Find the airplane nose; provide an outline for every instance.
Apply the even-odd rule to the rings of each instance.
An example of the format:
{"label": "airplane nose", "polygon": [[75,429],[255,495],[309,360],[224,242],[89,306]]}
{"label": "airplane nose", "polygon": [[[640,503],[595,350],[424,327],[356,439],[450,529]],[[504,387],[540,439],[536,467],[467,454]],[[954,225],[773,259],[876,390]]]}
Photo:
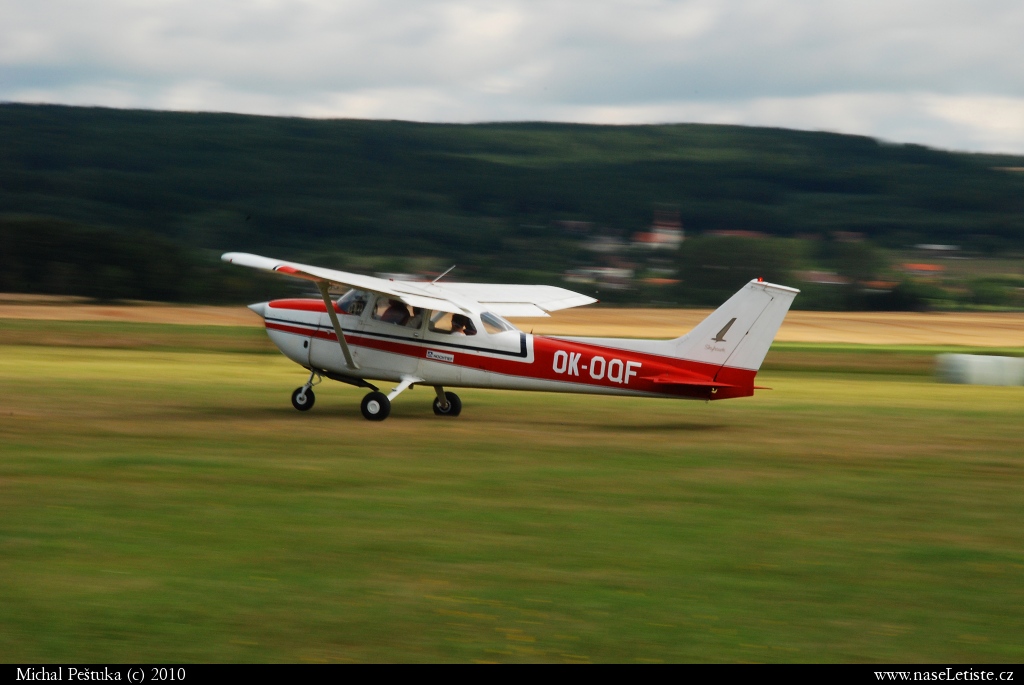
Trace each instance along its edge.
{"label": "airplane nose", "polygon": [[257,303],[248,305],[248,308],[260,316],[265,318],[266,314],[267,302]]}

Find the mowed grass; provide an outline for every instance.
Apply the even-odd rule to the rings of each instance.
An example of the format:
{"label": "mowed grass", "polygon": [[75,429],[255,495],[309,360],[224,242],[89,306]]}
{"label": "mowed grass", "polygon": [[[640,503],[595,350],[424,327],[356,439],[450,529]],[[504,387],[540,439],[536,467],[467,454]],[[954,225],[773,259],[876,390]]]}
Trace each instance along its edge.
{"label": "mowed grass", "polygon": [[748,399],[704,403],[460,390],[466,409],[457,420],[433,417],[430,389],[411,389],[397,400],[390,420],[372,425],[358,414],[362,391],[330,382],[318,387],[316,408],[304,415],[290,408],[288,394],[304,379],[300,369],[278,355],[2,346],[0,358],[0,661],[1021,661],[1024,657],[1024,388],[938,385],[925,376],[768,371],[758,381],[775,389]]}
{"label": "mowed grass", "polygon": [[0,346],[14,346],[81,347],[115,349],[193,351],[243,352],[279,354],[262,327],[236,326],[194,325],[117,321],[78,321],[11,319],[0,318]]}

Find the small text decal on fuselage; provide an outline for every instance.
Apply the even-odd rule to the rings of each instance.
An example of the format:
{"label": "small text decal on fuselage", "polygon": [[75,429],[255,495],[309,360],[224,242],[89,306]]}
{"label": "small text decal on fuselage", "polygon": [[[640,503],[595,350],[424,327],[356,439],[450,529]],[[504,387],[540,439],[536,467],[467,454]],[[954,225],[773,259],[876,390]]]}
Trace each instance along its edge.
{"label": "small text decal on fuselage", "polygon": [[613,382],[628,385],[630,378],[637,375],[636,369],[640,369],[643,365],[639,362],[614,359],[607,361],[601,356],[595,356],[591,358],[588,364],[580,366],[579,363],[583,354],[559,350],[554,353],[552,369],[555,373],[576,376],[580,376],[580,368],[588,371],[591,378],[595,380],[601,380],[605,378]]}
{"label": "small text decal on fuselage", "polygon": [[426,352],[426,359],[441,361],[449,363],[454,363],[454,354],[435,351],[428,349]]}

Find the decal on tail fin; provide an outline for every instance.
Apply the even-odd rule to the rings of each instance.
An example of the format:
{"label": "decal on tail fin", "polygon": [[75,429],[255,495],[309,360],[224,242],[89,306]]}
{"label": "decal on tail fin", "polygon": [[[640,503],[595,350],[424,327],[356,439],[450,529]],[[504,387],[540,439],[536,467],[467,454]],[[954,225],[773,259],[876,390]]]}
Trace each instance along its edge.
{"label": "decal on tail fin", "polygon": [[725,340],[724,336],[729,330],[736,321],[734,316],[716,335],[712,340],[716,342],[724,342]]}

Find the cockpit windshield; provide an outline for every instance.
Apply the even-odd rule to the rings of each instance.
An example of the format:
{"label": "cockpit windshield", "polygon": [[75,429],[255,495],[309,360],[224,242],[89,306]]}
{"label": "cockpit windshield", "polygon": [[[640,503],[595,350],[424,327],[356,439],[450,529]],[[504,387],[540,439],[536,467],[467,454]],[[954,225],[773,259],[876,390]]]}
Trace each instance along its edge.
{"label": "cockpit windshield", "polygon": [[369,297],[365,291],[352,289],[345,293],[337,302],[337,307],[341,313],[358,316],[362,314]]}

